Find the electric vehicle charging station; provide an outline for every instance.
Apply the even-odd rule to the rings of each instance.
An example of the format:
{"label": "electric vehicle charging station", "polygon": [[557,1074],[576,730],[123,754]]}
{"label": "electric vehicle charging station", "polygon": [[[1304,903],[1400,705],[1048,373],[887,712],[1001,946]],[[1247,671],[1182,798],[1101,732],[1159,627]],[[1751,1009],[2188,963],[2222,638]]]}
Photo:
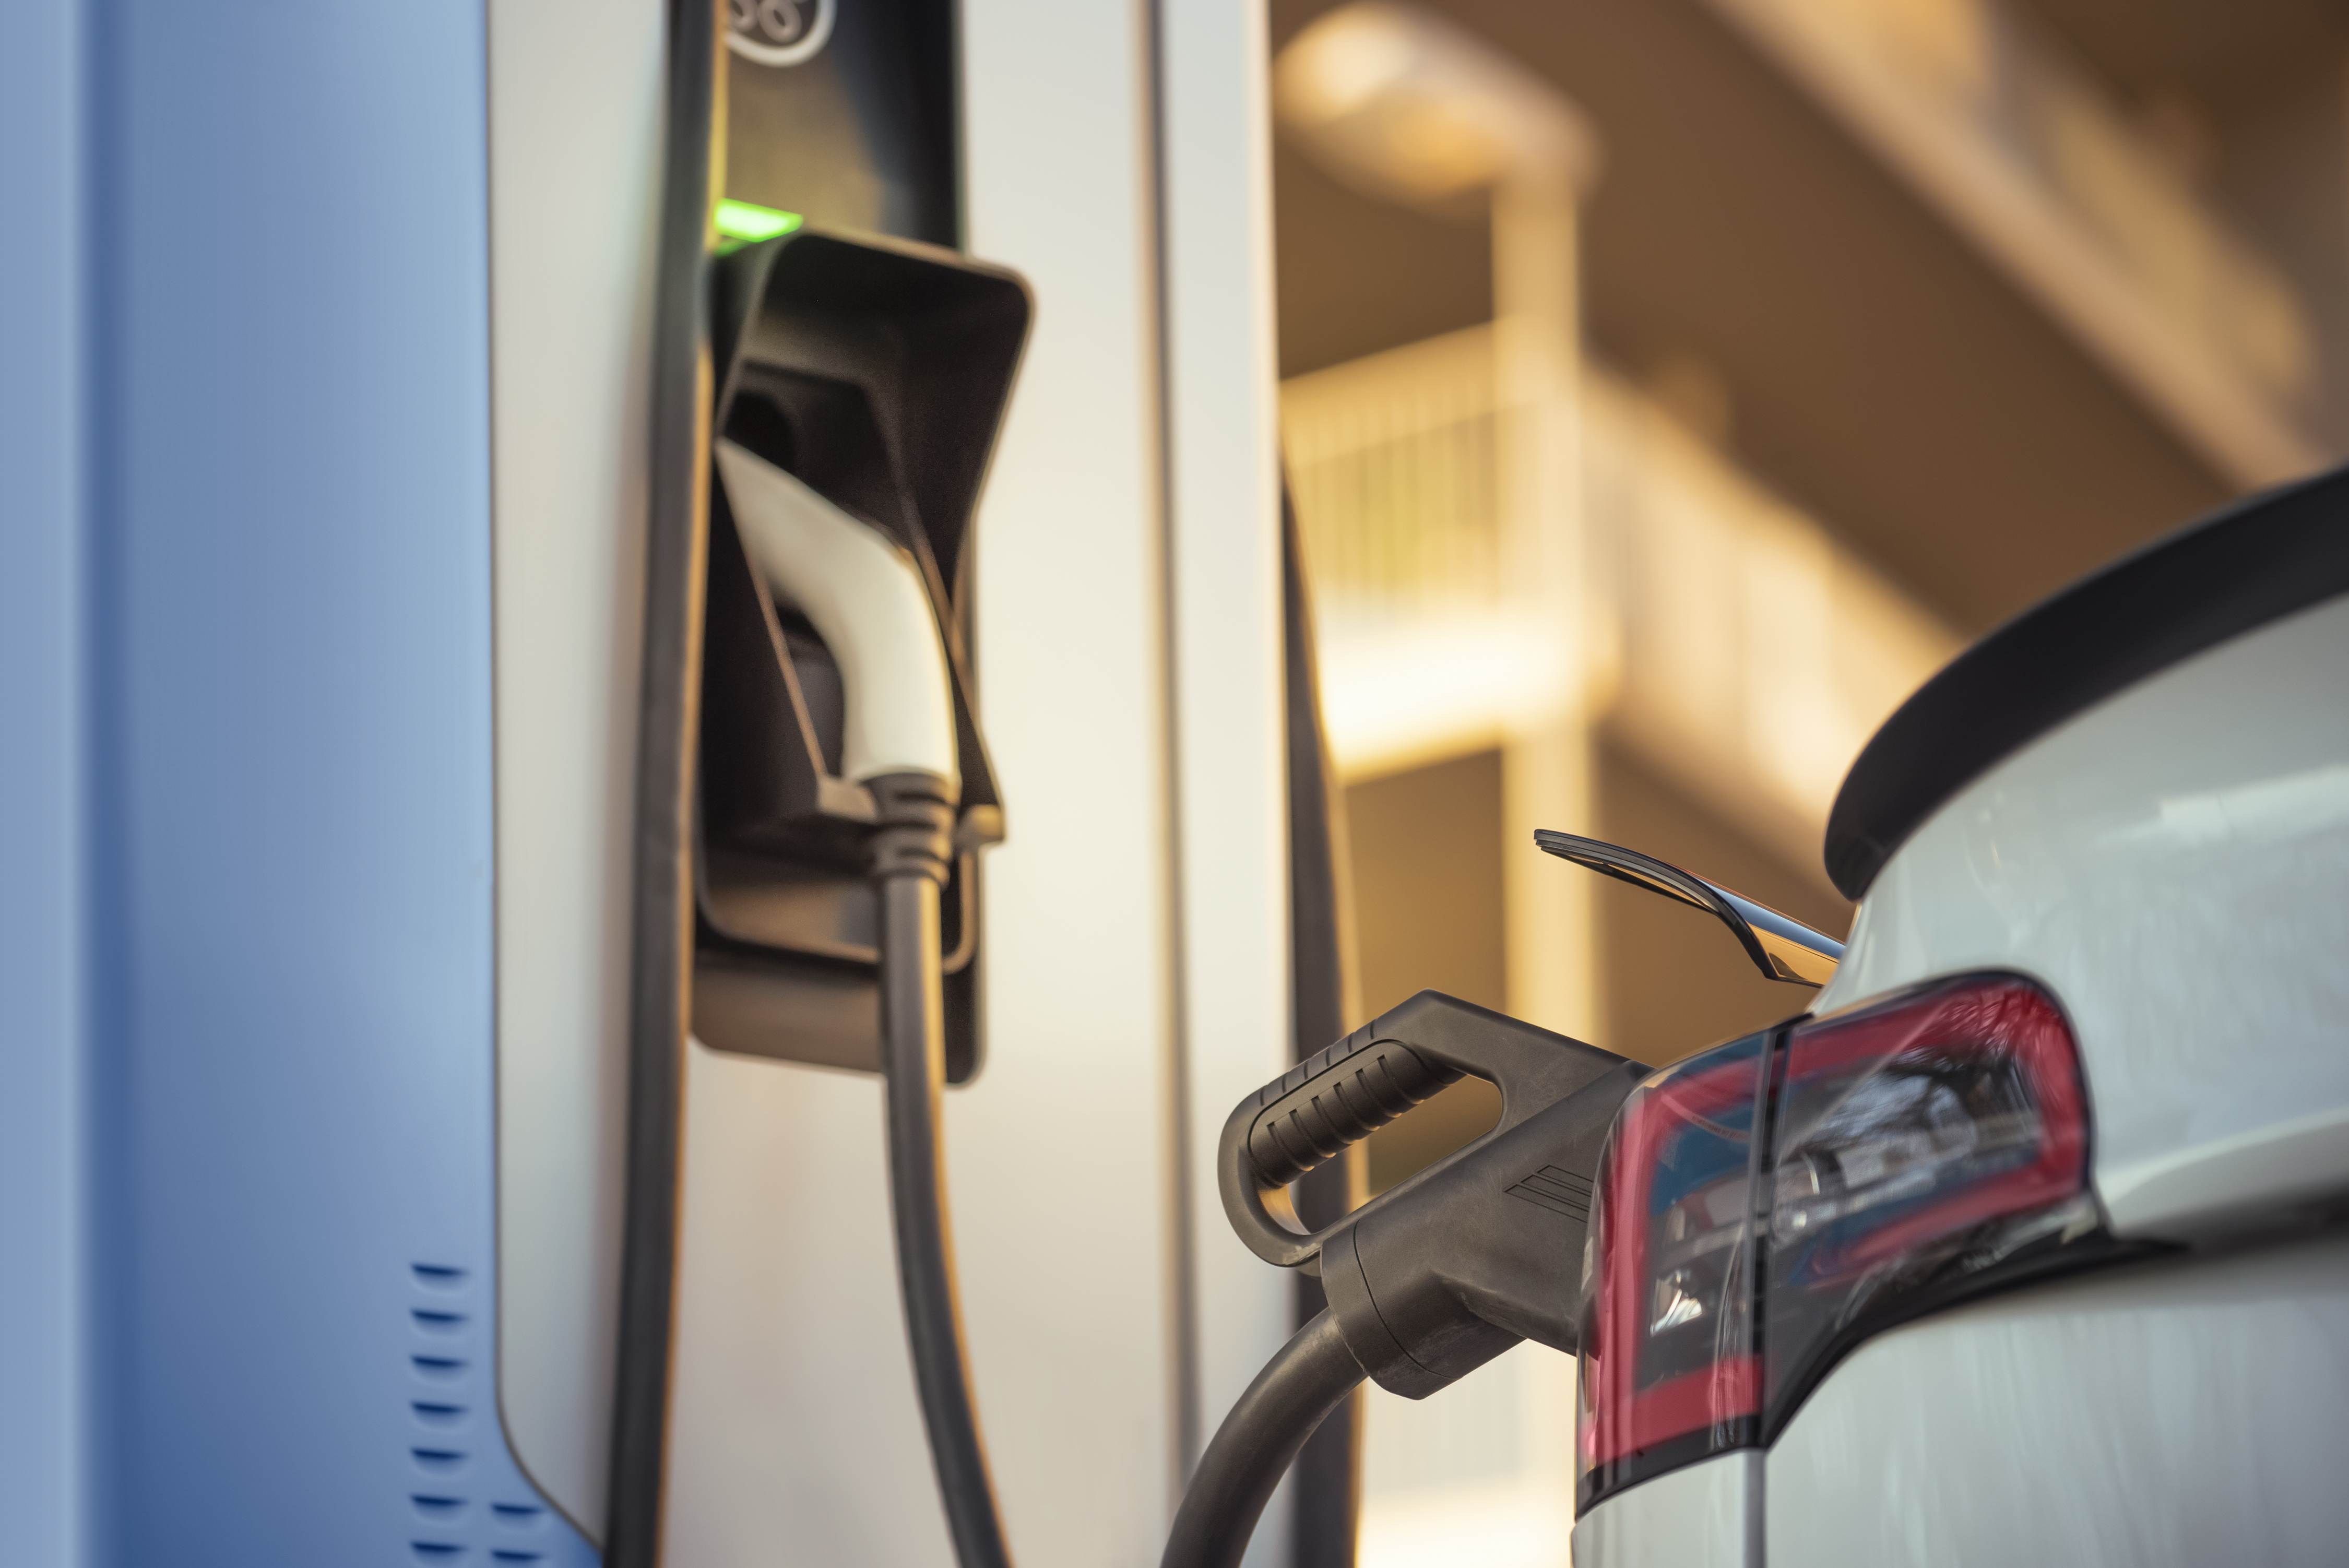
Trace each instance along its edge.
{"label": "electric vehicle charging station", "polygon": [[[1291,1243],[1263,1205],[1418,1092],[1315,1124],[1296,1097],[1361,1071],[1494,1074],[1511,1098],[1503,1127],[1449,1168],[1590,1140],[1539,1122],[1623,1064],[1508,1020],[1416,1002],[1317,1056],[1294,1029],[1291,746],[1273,403],[1261,14],[1248,4],[1147,7],[497,2],[313,11],[297,26],[142,5],[36,40],[88,98],[22,98],[59,157],[26,176],[68,261],[19,293],[67,322],[10,393],[47,409],[47,593],[82,614],[22,623],[63,679],[25,721],[55,773],[26,783],[33,895],[78,916],[24,983],[59,1048],[26,1069],[26,1269],[54,1288],[18,1309],[63,1359],[22,1408],[26,1519],[46,1561],[669,1563],[1002,1562],[967,1486],[977,1405],[1010,1552],[1029,1563],[1154,1562],[1290,1561],[1280,1506],[1248,1536],[1288,1455],[1365,1369],[1408,1393],[1463,1374],[1516,1336],[1568,1336],[1526,1315],[1363,1315],[1388,1200]],[[1227,1409],[1265,1408],[1285,1341],[1322,1358],[1260,1452],[1209,1445]],[[1289,1275],[1326,1250],[1361,1262],[1298,1339]],[[1554,1195],[1504,1211],[1561,1258],[1581,1222]],[[332,342],[368,372],[322,391],[316,350]],[[1176,1515],[1202,1453],[1218,1516]]]}
{"label": "electric vehicle charging station", "polygon": [[[1131,182],[1156,132],[1143,91],[1156,42],[1143,18],[964,13],[958,87],[946,11],[868,6],[838,15],[823,48],[780,67],[737,46],[705,78],[726,88],[704,175],[670,166],[636,210],[692,187],[839,232],[949,245],[1019,267],[1043,303],[976,534],[984,541],[938,580],[978,609],[971,662],[985,670],[987,735],[1019,834],[988,878],[983,910],[986,999],[973,1009],[948,996],[950,1038],[1021,1042],[946,1102],[963,1289],[978,1392],[1017,1552],[1085,1560],[1162,1539],[1181,1464],[1183,1410],[1229,1397],[1191,1391],[1202,1360],[1221,1356],[1234,1393],[1285,1329],[1285,1282],[1255,1278],[1209,1297],[1180,1234],[1177,1193],[1173,892],[1177,869],[1146,852],[1104,882],[1093,845],[1140,829],[1147,844],[1168,833],[1169,663],[1158,296],[1147,242],[1157,198]],[[942,1561],[948,1553],[896,1305],[877,1080],[712,1047],[741,1042],[722,1016],[730,995],[842,967],[771,944],[729,942],[728,887],[710,892],[709,833],[674,913],[633,906],[652,930],[698,934],[694,990],[606,1030],[598,1171],[641,1164],[615,1124],[614,1062],[644,1047],[645,1015],[688,1006],[699,1032],[676,1041],[682,1131],[676,1152],[670,1278],[647,1294],[675,1311],[667,1334],[641,1334],[620,1309],[597,1326],[568,1304],[620,1297],[618,1253],[639,1258],[617,1194],[563,1268],[536,1271],[545,1311],[507,1338],[541,1346],[567,1336],[571,1368],[507,1399],[507,1424],[545,1435],[524,1453],[576,1451],[572,1507],[612,1521],[614,1560],[762,1561],[780,1539],[832,1561]],[[1226,759],[1199,798],[1247,829],[1240,841],[1197,856],[1223,929],[1251,952],[1213,991],[1224,1024],[1195,1067],[1231,1051],[1212,1105],[1288,1058],[1280,889],[1241,848],[1279,849],[1278,611],[1268,341],[1201,359],[1236,370],[1206,400],[1260,414],[1201,465],[1242,496],[1223,542],[1201,541],[1226,596],[1214,642],[1245,676],[1206,708],[1205,738]],[[1133,1314],[1111,1323],[1066,1284],[1040,1315],[1035,1281],[1068,1279],[1064,1256],[1032,1233],[1034,1195],[1048,1189],[1073,1223],[1151,1237],[1129,1268]],[[1104,1092],[1151,1107],[1115,1186],[1076,1194],[1032,1140],[1034,1123]],[[616,1357],[616,1452],[651,1435],[656,1457],[597,1467],[554,1408]],[[706,440],[650,449],[654,555],[672,507],[709,477]],[[621,846],[692,841],[676,801],[701,799],[708,777],[660,804],[640,784]],[[699,685],[678,668],[673,693],[729,701],[708,649],[730,632],[713,596]],[[647,655],[694,571],[672,554],[667,590],[645,589]],[[1213,191],[1226,232],[1263,244],[1245,181]],[[571,1183],[547,1183],[532,1228],[586,1227]],[[1262,572],[1252,651],[1227,590],[1252,552]],[[1244,22],[1195,64],[1237,76],[1250,68]],[[643,926],[615,943],[607,922],[601,963],[643,965]],[[675,81],[643,111],[654,144],[685,92]],[[1244,274],[1242,329],[1262,334],[1264,296]],[[1020,1393],[993,1394],[989,1361],[1009,1350]],[[802,260],[840,242],[799,231],[781,247]],[[1027,92],[1042,61],[1061,90],[1049,107]],[[1103,1408],[1126,1413],[1111,1442],[1088,1426]],[[569,151],[550,135],[539,167],[563,169]],[[1082,201],[1086,189],[1124,193],[1123,209]],[[538,779],[538,804],[576,780]],[[837,111],[811,126],[811,98]],[[705,709],[702,745],[723,745]],[[1213,152],[1245,168],[1245,146]]]}
{"label": "electric vehicle charging station", "polygon": [[[241,10],[78,0],[0,19],[0,1236],[16,1268],[0,1301],[0,1480],[16,1552],[36,1563],[1326,1563],[1346,1454],[1326,1443],[1284,1512],[1272,1483],[1362,1377],[1422,1395],[1524,1337],[1584,1359],[1582,1555],[1883,1553],[1932,1513],[1845,1461],[1974,1483],[2021,1459],[2045,1502],[1995,1511],[2008,1556],[2095,1528],[2141,1542],[2145,1484],[2082,1501],[2066,1449],[1999,1422],[1885,1423],[1997,1332],[2013,1409],[2184,1366],[2239,1408],[2248,1346],[2283,1418],[2247,1446],[2220,1421],[2105,1423],[2190,1434],[2179,1498],[2234,1467],[2254,1505],[2175,1538],[2271,1541],[2278,1494],[2325,1501],[2321,1337],[2272,1331],[2341,1277],[2253,1255],[2271,1223],[2338,1221],[2325,916],[2302,896],[2341,820],[2323,658],[2340,570],[2338,474],[2265,497],[2099,576],[1979,645],[1879,730],[1829,822],[1837,888],[1881,892],[1851,951],[1664,861],[1567,832],[1537,835],[1547,853],[1712,913],[1768,978],[1827,988],[1808,1015],[1651,1075],[1592,1047],[1427,993],[1343,1034],[1326,811],[1271,439],[1260,16],[1252,7],[504,0]],[[1982,1098],[1936,1140],[1935,1223],[1966,1214],[2020,1151],[2044,1177],[1982,1230],[1917,1225],[1915,1175],[1868,1146],[1897,1120],[1815,1117],[1831,1072],[1876,1074],[1915,1027],[1943,1088],[2029,1065],[2028,1099]],[[1379,1198],[1350,1207],[1337,1155],[1462,1072],[1500,1084],[1500,1125]],[[2117,1000],[2105,970],[2147,969],[2143,919],[2073,940],[2098,900],[2196,937],[2179,897],[2249,920]],[[2056,1270],[2125,1262],[2142,1243],[2201,1256],[2035,1295]],[[2302,1006],[2245,1074],[2230,1008]],[[1871,1273],[1841,1304],[1801,1268],[1842,1248]],[[2321,1560],[2330,1512],[2294,1502],[2287,1523]],[[2086,837],[2127,851],[2090,877],[2064,853]],[[2167,1303],[2163,1342],[2106,1333]],[[2230,1277],[2273,1296],[2200,1311]],[[1985,877],[1981,822],[2017,852]],[[1667,1164],[1702,1184],[1651,1204]],[[2096,806],[2040,811],[2049,780]],[[1941,1036],[1960,1004],[1999,1026]]]}
{"label": "electric vehicle charging station", "polygon": [[[1259,20],[1248,7],[818,6],[829,40],[795,65],[727,54],[716,7],[500,2],[209,17],[140,4],[10,19],[10,191],[46,252],[10,263],[11,407],[27,409],[24,472],[50,476],[27,532],[24,667],[59,672],[22,717],[26,944],[19,994],[56,1050],[11,1062],[26,1269],[49,1284],[9,1310],[57,1365],[9,1403],[26,1550],[44,1562],[947,1560],[895,1295],[877,1079],[688,1044],[691,820],[647,798],[640,711],[659,602],[647,532],[707,475],[707,447],[679,468],[657,421],[706,401],[698,301],[663,288],[663,207],[732,195],[833,228],[945,246],[1018,270],[1040,303],[968,566],[988,752],[1015,826],[983,890],[986,1072],[946,1103],[973,1375],[1015,1548],[1030,1563],[1154,1557],[1199,1438],[1288,1329],[1288,1281],[1245,1254],[1215,1211],[1209,1145],[1229,1104],[1289,1062],[1278,552]],[[679,967],[667,1002],[684,1063],[676,1323],[648,1351],[626,1352],[633,1020],[665,1006],[640,985],[638,853],[647,818],[668,823]],[[697,191],[676,181],[670,109],[694,79],[750,113],[729,62],[805,75],[852,135],[836,191],[776,192],[713,111]],[[674,1347],[649,1512],[623,1517],[627,1377]],[[1036,1131],[1103,1103],[1138,1108],[1104,1173],[1081,1178]],[[1115,1245],[1114,1284],[1069,1250],[1071,1233]],[[366,374],[321,382],[328,346]]]}

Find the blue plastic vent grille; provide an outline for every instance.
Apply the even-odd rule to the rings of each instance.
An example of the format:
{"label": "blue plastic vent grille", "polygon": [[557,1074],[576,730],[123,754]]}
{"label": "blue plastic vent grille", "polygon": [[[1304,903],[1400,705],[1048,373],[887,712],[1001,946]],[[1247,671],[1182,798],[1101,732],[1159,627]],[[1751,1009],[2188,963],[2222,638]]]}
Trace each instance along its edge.
{"label": "blue plastic vent grille", "polygon": [[486,1295],[470,1270],[443,1264],[417,1262],[409,1269],[403,1431],[407,1454],[411,1560],[419,1564],[554,1564],[593,1561],[593,1556],[535,1496],[512,1462],[499,1432],[488,1372],[491,1348]]}

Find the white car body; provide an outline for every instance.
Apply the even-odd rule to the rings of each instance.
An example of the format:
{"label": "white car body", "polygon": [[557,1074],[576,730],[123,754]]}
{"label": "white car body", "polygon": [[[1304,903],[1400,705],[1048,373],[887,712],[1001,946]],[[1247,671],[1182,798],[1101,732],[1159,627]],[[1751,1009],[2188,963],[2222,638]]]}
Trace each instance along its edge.
{"label": "white car body", "polygon": [[[2349,1561],[2349,1226],[2339,1222],[2349,1191],[2349,597],[2333,596],[2261,619],[2087,705],[1975,775],[1908,830],[1868,882],[1847,955],[1813,1011],[1835,1014],[1937,977],[2003,970],[2036,980],[2069,1016],[2088,1098],[2092,1191],[2113,1238],[2161,1244],[2158,1255],[2013,1287],[1884,1330],[1834,1364],[1769,1445],[1706,1458],[1604,1497],[1579,1520],[1573,1541],[1579,1568],[2002,1564],[2330,1563]],[[2322,489],[2349,533],[2339,479]]]}

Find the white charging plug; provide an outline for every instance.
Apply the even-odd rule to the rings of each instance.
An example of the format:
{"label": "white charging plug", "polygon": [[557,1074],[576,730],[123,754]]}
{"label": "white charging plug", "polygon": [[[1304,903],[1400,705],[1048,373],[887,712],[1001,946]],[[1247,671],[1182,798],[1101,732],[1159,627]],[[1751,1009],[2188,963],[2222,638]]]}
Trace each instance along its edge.
{"label": "white charging plug", "polygon": [[773,591],[807,616],[839,663],[846,698],[842,774],[857,783],[892,773],[924,772],[943,779],[958,794],[957,747],[950,677],[938,623],[918,566],[908,552],[876,529],[834,505],[800,480],[730,439],[716,444],[717,462],[738,531],[756,569]]}

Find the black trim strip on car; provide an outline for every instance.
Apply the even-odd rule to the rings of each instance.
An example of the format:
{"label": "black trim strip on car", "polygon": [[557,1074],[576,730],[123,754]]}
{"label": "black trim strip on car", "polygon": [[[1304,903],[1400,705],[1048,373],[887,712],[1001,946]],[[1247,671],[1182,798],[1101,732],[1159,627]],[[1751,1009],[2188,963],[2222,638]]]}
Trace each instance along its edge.
{"label": "black trim strip on car", "polygon": [[1859,900],[1890,856],[1938,809],[2008,756],[2084,710],[2159,671],[2222,642],[2349,591],[2349,466],[2256,495],[2116,562],[2020,614],[1969,648],[1908,699],[1875,734],[1852,767],[1832,808],[1826,840],[1826,869],[1840,892]]}

